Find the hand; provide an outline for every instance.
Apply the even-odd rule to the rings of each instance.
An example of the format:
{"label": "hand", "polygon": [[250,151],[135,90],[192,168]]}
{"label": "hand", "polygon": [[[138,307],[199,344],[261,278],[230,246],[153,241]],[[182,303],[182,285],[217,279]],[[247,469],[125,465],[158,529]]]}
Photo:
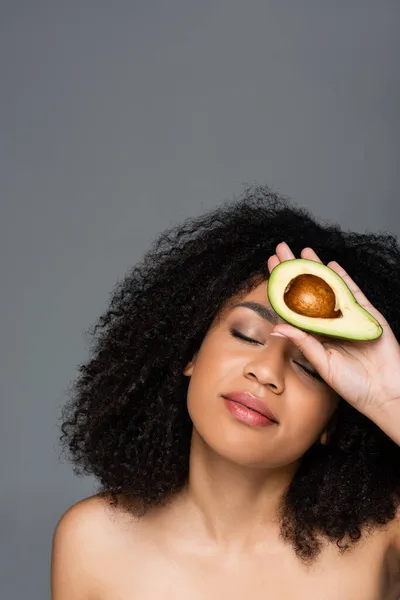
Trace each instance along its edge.
{"label": "hand", "polygon": [[[341,340],[319,335],[312,335],[288,324],[277,325],[273,332],[283,334],[296,345],[330,387],[359,411],[371,418],[383,407],[387,407],[388,403],[397,402],[400,407],[400,347],[391,328],[384,318],[371,304],[352,279],[338,263],[332,261],[327,265],[341,277],[350,289],[358,303],[376,318],[383,328],[383,334],[376,340],[366,342]],[[276,254],[269,258],[268,267],[271,272],[280,262],[296,258],[286,243],[281,243],[276,248]],[[301,258],[322,262],[312,248],[304,248],[301,253]]]}

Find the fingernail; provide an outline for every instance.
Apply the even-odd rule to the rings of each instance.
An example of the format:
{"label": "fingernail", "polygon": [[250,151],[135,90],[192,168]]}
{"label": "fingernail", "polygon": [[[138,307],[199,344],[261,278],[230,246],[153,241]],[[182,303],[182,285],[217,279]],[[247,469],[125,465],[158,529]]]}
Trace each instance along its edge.
{"label": "fingernail", "polygon": [[273,332],[269,335],[280,337],[285,337],[283,338],[288,337],[283,334],[277,332]]}

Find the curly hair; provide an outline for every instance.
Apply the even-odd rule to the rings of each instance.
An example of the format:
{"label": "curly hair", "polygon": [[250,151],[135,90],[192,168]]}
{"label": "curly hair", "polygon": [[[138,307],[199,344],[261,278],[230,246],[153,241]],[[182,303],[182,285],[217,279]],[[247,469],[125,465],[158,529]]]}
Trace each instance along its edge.
{"label": "curly hair", "polygon": [[[279,242],[286,241],[297,257],[305,245],[314,247],[324,264],[334,259],[348,271],[373,304],[387,318],[398,340],[400,332],[400,314],[397,303],[400,293],[400,248],[393,234],[348,232],[329,222],[318,221],[306,210],[262,185],[246,189],[240,198],[223,204],[202,216],[189,219],[161,234],[141,260],[114,288],[108,308],[89,331],[92,342],[89,359],[81,366],[67,403],[63,409],[61,442],[74,466],[75,474],[93,474],[99,483],[99,492],[109,495],[114,506],[123,501],[129,513],[141,516],[154,506],[164,504],[184,487],[188,480],[192,424],[187,409],[188,378],[183,375],[184,368],[199,348],[211,324],[229,299],[252,290],[260,281],[268,279],[267,260]],[[281,502],[281,536],[290,543],[299,559],[306,562],[314,560],[321,550],[321,537],[335,542],[342,553],[362,538],[362,531],[385,525],[395,517],[400,500],[400,447],[371,421],[340,398],[329,443],[326,447],[318,442],[307,451]]]}

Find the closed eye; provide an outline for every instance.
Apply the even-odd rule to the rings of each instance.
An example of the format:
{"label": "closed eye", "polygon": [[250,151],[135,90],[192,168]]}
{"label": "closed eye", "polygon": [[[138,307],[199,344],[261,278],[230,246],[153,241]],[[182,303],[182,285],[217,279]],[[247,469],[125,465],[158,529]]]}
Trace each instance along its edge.
{"label": "closed eye", "polygon": [[325,380],[316,372],[309,369],[303,365],[299,363],[295,362],[295,364],[299,367],[307,374],[311,377],[320,381],[325,382]]}
{"label": "closed eye", "polygon": [[238,338],[249,343],[256,345],[262,345],[262,342],[260,342],[243,334],[234,328],[233,327],[230,331],[230,332],[233,337]]}

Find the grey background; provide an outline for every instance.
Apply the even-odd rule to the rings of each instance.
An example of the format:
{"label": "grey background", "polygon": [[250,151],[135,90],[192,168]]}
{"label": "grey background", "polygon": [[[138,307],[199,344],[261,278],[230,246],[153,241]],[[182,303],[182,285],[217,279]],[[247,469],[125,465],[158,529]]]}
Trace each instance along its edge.
{"label": "grey background", "polygon": [[187,216],[195,215],[241,193],[244,183],[267,183],[322,216],[359,231],[388,229],[399,234],[398,169],[400,150],[400,81],[399,56],[400,4],[397,0],[361,1],[211,0],[130,1],[70,1],[10,0],[0,2],[0,54],[1,318],[1,393],[0,596],[3,600],[48,598],[51,538],[58,518],[75,501],[93,493],[93,481],[74,478],[70,466],[59,462],[57,445],[59,412],[78,363],[86,356],[83,333],[105,307],[113,285],[143,253],[158,232]]}

